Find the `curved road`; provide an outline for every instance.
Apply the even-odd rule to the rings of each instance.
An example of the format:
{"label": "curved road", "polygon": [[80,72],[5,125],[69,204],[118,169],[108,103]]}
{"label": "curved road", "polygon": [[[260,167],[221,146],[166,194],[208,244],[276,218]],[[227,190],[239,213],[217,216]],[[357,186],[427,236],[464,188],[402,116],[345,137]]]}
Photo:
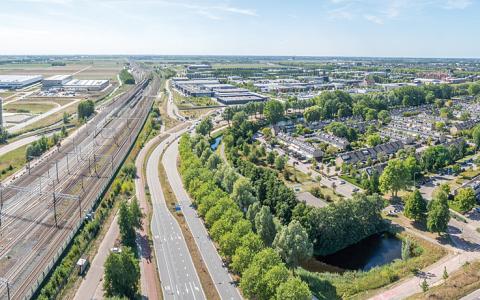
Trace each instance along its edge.
{"label": "curved road", "polygon": [[[160,275],[163,295],[165,299],[206,299],[201,284],[179,225],[169,210],[167,206],[159,179],[159,169],[160,157],[165,148],[173,139],[176,135],[168,138],[156,147],[148,160],[146,174],[147,182],[152,198],[153,213],[151,227],[156,255],[157,263]],[[183,129],[180,133],[186,132]]]}
{"label": "curved road", "polygon": [[218,254],[217,250],[210,239],[207,231],[203,223],[191,205],[192,203],[184,187],[179,173],[177,167],[178,148],[179,144],[177,138],[167,149],[164,155],[163,160],[168,179],[177,199],[181,206],[183,214],[194,237],[203,259],[214,282],[217,290],[222,299],[242,299],[238,290],[233,283],[233,280],[229,273],[227,268],[223,266],[222,260]]}

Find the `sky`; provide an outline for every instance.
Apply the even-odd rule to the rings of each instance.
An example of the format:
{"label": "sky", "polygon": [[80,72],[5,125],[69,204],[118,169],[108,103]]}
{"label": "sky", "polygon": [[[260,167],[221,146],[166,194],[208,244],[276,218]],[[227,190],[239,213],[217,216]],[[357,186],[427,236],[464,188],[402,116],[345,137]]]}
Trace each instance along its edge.
{"label": "sky", "polygon": [[147,54],[170,55],[275,55],[298,56],[371,56],[394,57],[480,57],[480,0],[218,0],[0,0],[0,54]]}

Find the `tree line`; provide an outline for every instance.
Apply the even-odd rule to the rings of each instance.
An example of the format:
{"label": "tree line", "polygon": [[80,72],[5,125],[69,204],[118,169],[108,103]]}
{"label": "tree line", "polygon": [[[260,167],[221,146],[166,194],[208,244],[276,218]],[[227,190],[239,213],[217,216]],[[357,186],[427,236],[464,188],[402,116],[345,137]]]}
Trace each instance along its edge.
{"label": "tree line", "polygon": [[199,135],[192,137],[185,135],[180,139],[180,171],[186,187],[194,200],[194,204],[199,214],[203,219],[211,237],[217,243],[221,255],[225,258],[231,271],[240,276],[240,287],[247,298],[262,299],[311,299],[311,293],[307,285],[296,276],[294,271],[300,262],[308,258],[312,253],[312,245],[304,228],[297,222],[293,222],[284,227],[272,214],[269,207],[261,204],[256,198],[250,180],[241,176],[232,168],[223,162],[219,156],[211,151],[208,141]]}

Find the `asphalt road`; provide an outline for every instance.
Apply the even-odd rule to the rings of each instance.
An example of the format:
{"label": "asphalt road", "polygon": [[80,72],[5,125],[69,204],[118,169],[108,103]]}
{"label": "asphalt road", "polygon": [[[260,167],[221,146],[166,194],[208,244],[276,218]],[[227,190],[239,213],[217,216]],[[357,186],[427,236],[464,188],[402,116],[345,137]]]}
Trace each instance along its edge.
{"label": "asphalt road", "polygon": [[7,153],[23,146],[31,143],[41,138],[39,137],[41,136],[30,136],[25,138],[24,138],[11,143],[5,145],[0,147],[0,156],[1,156]]}
{"label": "asphalt road", "polygon": [[159,179],[159,169],[160,157],[168,143],[172,141],[173,136],[171,136],[157,146],[152,153],[147,163],[147,171],[146,169],[147,182],[152,199],[153,213],[151,227],[158,269],[160,274],[163,295],[165,299],[206,299],[201,284],[179,225],[169,210],[167,206]]}
{"label": "asphalt road", "polygon": [[178,202],[179,202],[184,216],[193,235],[200,252],[219,294],[222,299],[242,299],[236,287],[232,283],[232,279],[226,267],[223,266],[222,261],[215,247],[209,237],[206,229],[202,221],[198,216],[196,210],[191,205],[192,203],[185,189],[177,168],[178,146],[178,139],[167,148],[162,161],[165,167],[168,179],[171,185]]}

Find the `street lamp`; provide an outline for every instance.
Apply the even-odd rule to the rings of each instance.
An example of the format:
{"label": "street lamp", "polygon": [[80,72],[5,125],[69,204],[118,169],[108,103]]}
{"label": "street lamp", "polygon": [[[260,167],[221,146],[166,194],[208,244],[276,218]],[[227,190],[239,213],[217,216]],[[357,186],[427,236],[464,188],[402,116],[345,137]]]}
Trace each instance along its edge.
{"label": "street lamp", "polygon": [[10,292],[9,283],[7,279],[0,277],[0,282],[4,282],[2,283],[6,284],[7,292],[7,298],[8,300],[12,299],[10,297]]}

